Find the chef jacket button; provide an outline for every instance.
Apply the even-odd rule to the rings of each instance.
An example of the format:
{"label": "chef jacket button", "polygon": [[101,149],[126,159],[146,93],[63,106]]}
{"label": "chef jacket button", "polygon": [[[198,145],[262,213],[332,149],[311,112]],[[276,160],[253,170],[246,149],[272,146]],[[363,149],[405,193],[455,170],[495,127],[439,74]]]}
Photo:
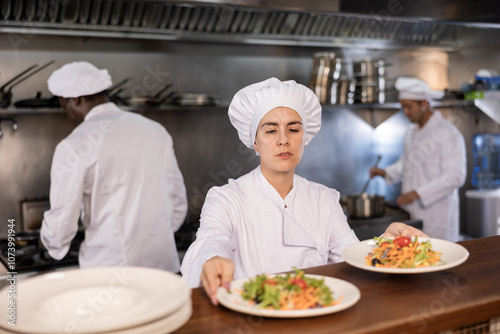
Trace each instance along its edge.
{"label": "chef jacket button", "polygon": [[264,211],[264,215],[269,216],[271,213],[270,209],[265,209]]}
{"label": "chef jacket button", "polygon": [[301,210],[303,209],[297,209],[296,212],[297,215],[301,215],[303,211]]}
{"label": "chef jacket button", "polygon": [[276,260],[277,258],[277,253],[275,251],[271,251],[270,254],[270,259],[272,260]]}
{"label": "chef jacket button", "polygon": [[307,253],[307,256],[310,258],[314,256],[315,255],[315,251],[311,250],[310,249]]}

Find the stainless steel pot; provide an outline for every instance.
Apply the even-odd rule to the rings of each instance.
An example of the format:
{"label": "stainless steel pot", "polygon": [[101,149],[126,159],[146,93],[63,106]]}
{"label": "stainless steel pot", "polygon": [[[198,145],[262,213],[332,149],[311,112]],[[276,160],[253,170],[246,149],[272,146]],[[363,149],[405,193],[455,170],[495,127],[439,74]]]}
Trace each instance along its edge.
{"label": "stainless steel pot", "polygon": [[386,73],[386,68],[389,64],[386,63],[384,59],[367,59],[359,61],[353,62],[353,73],[355,77],[362,77],[366,79],[375,79],[379,77],[384,77]]}
{"label": "stainless steel pot", "polygon": [[384,213],[384,208],[385,200],[384,196],[363,193],[359,195],[352,195],[347,197],[346,200],[347,210],[349,217],[356,218],[369,218],[382,216]]}
{"label": "stainless steel pot", "polygon": [[355,80],[347,79],[340,79],[340,80],[333,82],[330,87],[328,100],[330,104],[353,104],[354,100],[355,84]]}
{"label": "stainless steel pot", "polygon": [[354,93],[354,103],[379,103],[383,104],[385,101],[385,91],[380,89],[379,89],[377,85],[364,84],[364,85],[360,84],[356,85]]}
{"label": "stainless steel pot", "polygon": [[337,81],[340,77],[343,70],[342,59],[336,56],[334,52],[318,52],[314,54],[312,72],[311,70],[309,81],[309,88],[314,91],[320,102],[321,103],[327,103],[330,95],[329,90],[333,82]]}

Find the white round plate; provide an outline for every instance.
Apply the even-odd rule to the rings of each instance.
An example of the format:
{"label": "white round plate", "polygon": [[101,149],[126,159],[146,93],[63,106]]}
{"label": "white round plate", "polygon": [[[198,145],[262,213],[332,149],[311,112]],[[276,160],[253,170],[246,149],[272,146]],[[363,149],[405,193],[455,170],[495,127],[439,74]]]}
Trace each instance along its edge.
{"label": "white round plate", "polygon": [[[141,325],[166,317],[182,308],[186,303],[190,302],[191,289],[179,276],[164,270],[138,267],[108,267],[102,268],[74,269],[54,272],[30,278],[16,283],[15,313],[16,317],[15,328],[6,321],[0,321],[0,327],[20,333],[36,334],[41,333],[94,333],[116,331]],[[11,286],[0,289],[0,308],[6,309],[12,299],[8,293]]]}
{"label": "white round plate", "polygon": [[419,268],[386,268],[370,266],[366,264],[365,258],[376,245],[373,239],[363,241],[352,245],[346,248],[343,253],[343,257],[346,263],[358,268],[370,271],[386,273],[406,274],[423,273],[439,271],[445,270],[459,265],[466,261],[469,255],[467,249],[456,243],[440,239],[428,238],[419,238],[419,241],[425,241],[430,240],[433,250],[442,252],[441,257],[443,264],[429,267]]}
{"label": "white round plate", "polygon": [[[192,314],[192,304],[190,300],[188,303],[183,306],[177,311],[165,317],[134,327],[122,329],[115,331],[108,331],[102,333],[104,334],[148,334],[169,333],[173,332],[183,326],[190,318]],[[19,332],[8,331],[0,328],[0,334],[18,334]],[[14,330],[15,326],[11,329]]]}
{"label": "white round plate", "polygon": [[219,303],[226,307],[235,311],[252,315],[265,317],[288,318],[294,318],[318,316],[338,312],[348,308],[355,304],[360,298],[360,291],[356,286],[346,281],[325,276],[315,275],[305,275],[308,277],[319,279],[324,279],[325,284],[332,290],[334,300],[343,298],[339,304],[326,307],[303,310],[284,310],[262,309],[248,305],[248,301],[244,300],[238,292],[243,290],[243,284],[250,280],[247,278],[235,280],[231,284],[230,293],[224,288],[220,287],[217,292],[217,296]]}

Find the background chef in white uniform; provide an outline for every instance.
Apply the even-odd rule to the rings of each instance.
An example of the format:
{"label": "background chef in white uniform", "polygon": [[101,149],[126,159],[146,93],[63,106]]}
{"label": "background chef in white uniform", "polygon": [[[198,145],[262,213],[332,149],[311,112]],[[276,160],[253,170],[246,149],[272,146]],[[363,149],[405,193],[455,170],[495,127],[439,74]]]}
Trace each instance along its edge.
{"label": "background chef in white uniform", "polygon": [[[341,261],[344,248],[359,241],[349,226],[339,201],[339,192],[320,184],[309,181],[295,174],[295,169],[301,160],[304,148],[313,138],[321,127],[321,106],[316,96],[310,89],[293,81],[280,81],[274,77],[241,89],[233,98],[228,112],[231,123],[237,129],[240,140],[248,147],[254,149],[261,159],[260,166],[249,173],[220,187],[212,187],[208,192],[201,214],[200,226],[195,241],[189,248],[182,263],[181,272],[192,287],[198,287],[201,281],[213,304],[217,304],[215,293],[219,286],[227,286],[233,278],[250,277],[258,274],[288,271],[294,266],[301,268]],[[411,227],[400,223],[391,225],[387,233],[397,235],[424,234]]]}
{"label": "background chef in white uniform", "polygon": [[65,256],[77,231],[80,216],[85,232],[85,238],[80,248],[79,261],[81,267],[111,266],[145,266],[179,272],[180,264],[173,233],[182,225],[187,212],[187,201],[185,185],[174,152],[172,138],[163,126],[138,114],[124,111],[109,101],[107,91],[112,85],[111,77],[105,69],[98,69],[88,62],[72,62],[53,72],[48,81],[48,87],[51,93],[58,97],[61,105],[71,119],[80,124],[63,140],[56,147],[51,168],[50,210],[45,212],[41,230],[41,240],[52,258],[60,259]]}
{"label": "background chef in white uniform", "polygon": [[454,241],[458,241],[459,235],[459,202],[458,189],[464,184],[466,176],[466,150],[463,136],[456,127],[444,119],[441,114],[431,108],[429,101],[443,96],[443,92],[433,91],[424,81],[414,78],[401,77],[397,79],[395,86],[399,93],[399,99],[405,114],[412,123],[405,134],[403,152],[402,156],[393,164],[384,169],[376,168],[370,168],[370,176],[383,176],[389,185],[402,180],[401,195],[397,198],[398,205],[406,209],[414,219],[421,219],[423,223],[423,231],[432,237]]}

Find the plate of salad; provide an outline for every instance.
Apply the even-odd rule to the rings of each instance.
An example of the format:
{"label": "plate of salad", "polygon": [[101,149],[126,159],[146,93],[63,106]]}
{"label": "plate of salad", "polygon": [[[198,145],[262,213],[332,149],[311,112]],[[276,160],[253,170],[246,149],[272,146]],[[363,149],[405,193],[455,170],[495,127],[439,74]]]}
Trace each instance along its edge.
{"label": "plate of salad", "polygon": [[289,318],[318,316],[337,312],[348,308],[355,304],[360,298],[360,291],[355,285],[343,280],[325,276],[304,274],[302,270],[296,269],[291,273],[272,275],[262,274],[252,278],[237,279],[232,282],[230,289],[218,288],[217,297],[220,304],[235,311],[252,315],[266,317]]}
{"label": "plate of salad", "polygon": [[348,247],[343,251],[343,257],[346,262],[351,265],[366,270],[378,272],[404,274],[434,272],[448,269],[459,265],[466,261],[469,255],[467,249],[456,243],[440,239],[415,237],[411,238],[401,236],[396,238],[387,238],[375,237],[374,239],[366,240]]}

